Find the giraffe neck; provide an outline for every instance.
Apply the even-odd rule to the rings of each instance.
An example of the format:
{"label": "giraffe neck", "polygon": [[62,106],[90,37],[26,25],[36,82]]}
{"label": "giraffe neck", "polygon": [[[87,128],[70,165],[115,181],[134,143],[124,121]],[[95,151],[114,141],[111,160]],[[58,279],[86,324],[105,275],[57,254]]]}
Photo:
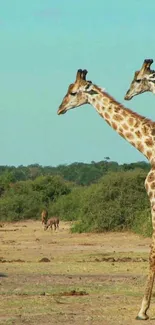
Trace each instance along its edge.
{"label": "giraffe neck", "polygon": [[145,155],[150,162],[155,158],[153,155],[153,149],[155,142],[155,138],[153,132],[153,125],[155,129],[154,122],[136,113],[131,110],[126,108],[97,86],[93,85],[93,87],[88,97],[88,101],[91,105],[95,107],[96,110],[102,118],[104,118],[107,123],[121,136],[125,139],[135,147],[143,154]]}

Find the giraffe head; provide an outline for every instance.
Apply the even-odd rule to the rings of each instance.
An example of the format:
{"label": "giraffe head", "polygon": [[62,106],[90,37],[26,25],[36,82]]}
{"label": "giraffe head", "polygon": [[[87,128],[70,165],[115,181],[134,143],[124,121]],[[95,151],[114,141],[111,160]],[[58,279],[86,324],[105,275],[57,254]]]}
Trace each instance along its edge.
{"label": "giraffe head", "polygon": [[142,68],[138,71],[136,71],[134,77],[133,81],[132,81],[129,89],[126,94],[124,98],[125,100],[129,100],[133,98],[135,96],[147,91],[155,92],[155,71],[151,70],[150,67],[153,62],[153,60],[151,59],[145,59],[143,63]]}
{"label": "giraffe head", "polygon": [[64,97],[60,106],[57,112],[58,115],[66,113],[68,110],[82,105],[88,103],[88,94],[90,94],[92,83],[91,81],[87,81],[86,78],[87,70],[83,70],[79,69],[77,72],[76,79],[74,83],[70,85],[69,86],[67,93]]}

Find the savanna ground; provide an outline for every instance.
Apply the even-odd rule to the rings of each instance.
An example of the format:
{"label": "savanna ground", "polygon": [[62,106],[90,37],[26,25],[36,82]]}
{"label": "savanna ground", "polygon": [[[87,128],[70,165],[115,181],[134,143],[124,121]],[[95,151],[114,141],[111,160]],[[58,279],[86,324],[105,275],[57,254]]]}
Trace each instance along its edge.
{"label": "savanna ground", "polygon": [[[69,231],[70,227],[69,223],[60,222],[60,229],[55,232],[50,230],[44,231],[40,221],[27,221],[4,225],[0,230],[0,324],[9,325],[13,324],[18,325],[22,324],[39,325],[61,324],[72,325],[112,325],[121,324],[123,325],[144,324],[144,321],[136,321],[135,318],[139,309],[143,295],[148,267],[148,256],[150,240],[131,233],[73,234]],[[148,324],[154,324],[155,320],[155,294],[152,299],[151,307],[149,313],[151,319],[145,322]]]}

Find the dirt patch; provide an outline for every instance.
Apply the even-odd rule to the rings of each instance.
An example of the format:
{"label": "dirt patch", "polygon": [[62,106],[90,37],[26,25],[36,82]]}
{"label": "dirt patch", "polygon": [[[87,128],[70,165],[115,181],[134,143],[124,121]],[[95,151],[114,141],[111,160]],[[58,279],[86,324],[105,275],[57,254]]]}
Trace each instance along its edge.
{"label": "dirt patch", "polygon": [[8,276],[7,275],[3,273],[0,273],[0,277],[4,278]]}
{"label": "dirt patch", "polygon": [[20,229],[18,228],[16,229],[0,229],[1,232],[14,232]]}
{"label": "dirt patch", "polygon": [[57,244],[57,242],[55,241],[51,241],[53,242],[48,242],[48,244]]}
{"label": "dirt patch", "polygon": [[51,261],[47,258],[45,257],[41,259],[40,258],[39,262],[49,262]]}
{"label": "dirt patch", "polygon": [[148,259],[140,257],[133,258],[129,257],[122,257],[118,258],[112,257],[104,257],[102,258],[98,258],[87,260],[83,260],[85,259],[81,260],[80,260],[76,262],[83,263],[91,263],[102,262],[106,262],[111,263],[109,262],[116,263],[120,263],[124,262],[128,263],[131,262],[131,263],[135,262],[139,263],[140,262],[148,262]]}
{"label": "dirt patch", "polygon": [[[151,239],[142,237],[128,232],[96,234],[70,234],[70,223],[62,222],[60,230],[55,233],[44,232],[40,221],[33,221],[32,220],[14,223],[6,223],[4,229],[6,232],[0,234],[1,255],[0,260],[0,301],[0,324],[6,325],[10,324],[23,325],[21,324],[42,325],[60,325],[64,323],[67,325],[77,325],[81,324],[90,325],[125,325],[137,325],[136,317],[143,295],[145,278],[147,277],[148,267],[147,263],[149,254]],[[154,300],[148,313],[150,316],[155,314]],[[146,324],[153,325],[155,321],[149,320]]]}
{"label": "dirt patch", "polygon": [[[59,296],[85,296],[89,294],[85,291],[81,291],[71,290],[72,291],[64,292],[60,293]],[[55,295],[58,296],[58,295],[59,294]]]}
{"label": "dirt patch", "polygon": [[15,244],[17,242],[13,240],[2,240],[2,243],[5,244]]}
{"label": "dirt patch", "polygon": [[148,262],[148,260],[144,258],[139,257],[137,258],[124,257],[120,258],[108,257],[104,257],[106,258],[100,258],[102,259],[95,258],[95,260],[93,261],[98,262],[121,262],[119,263],[124,262]]}
{"label": "dirt patch", "polygon": [[78,245],[85,246],[92,246],[97,245],[95,243],[91,244],[93,243],[83,243]]}
{"label": "dirt patch", "polygon": [[20,263],[24,263],[25,261],[20,259],[8,260],[1,258],[0,259],[0,263],[12,263],[16,262]]}

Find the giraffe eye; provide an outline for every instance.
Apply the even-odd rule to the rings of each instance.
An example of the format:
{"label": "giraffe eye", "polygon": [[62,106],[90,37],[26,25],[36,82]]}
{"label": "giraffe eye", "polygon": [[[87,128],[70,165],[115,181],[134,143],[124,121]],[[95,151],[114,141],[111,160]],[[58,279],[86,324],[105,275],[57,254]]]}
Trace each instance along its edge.
{"label": "giraffe eye", "polygon": [[70,95],[74,96],[78,93],[75,92],[70,92]]}
{"label": "giraffe eye", "polygon": [[139,79],[137,79],[136,82],[139,83],[142,81]]}

